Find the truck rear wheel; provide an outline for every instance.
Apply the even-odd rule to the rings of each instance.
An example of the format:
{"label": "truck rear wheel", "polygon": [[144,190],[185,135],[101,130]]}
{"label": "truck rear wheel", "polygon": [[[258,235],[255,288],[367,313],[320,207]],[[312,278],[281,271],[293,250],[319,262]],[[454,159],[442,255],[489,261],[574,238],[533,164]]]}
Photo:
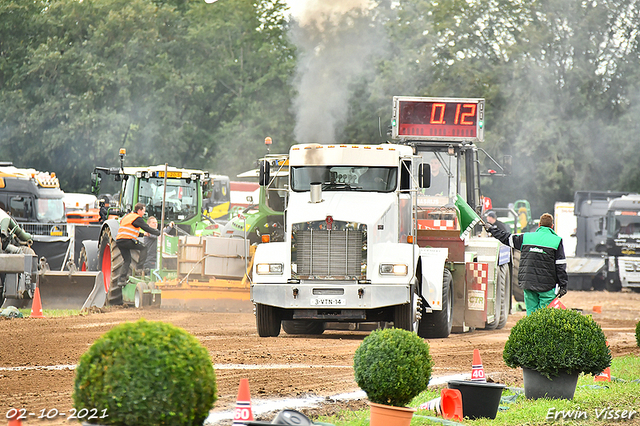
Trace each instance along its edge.
{"label": "truck rear wheel", "polygon": [[502,286],[502,295],[501,306],[500,319],[498,324],[497,329],[503,329],[507,322],[510,310],[511,294],[511,281],[509,271],[509,264],[505,264],[500,266],[500,274],[504,276],[504,286]]}
{"label": "truck rear wheel", "polygon": [[287,334],[298,335],[303,334],[316,335],[321,335],[324,331],[324,321],[300,320],[283,320],[282,323],[282,328]]}
{"label": "truck rear wheel", "polygon": [[518,277],[519,268],[520,260],[520,250],[512,250],[512,261],[511,276],[512,292],[513,296],[517,302],[524,302],[524,294],[523,289],[519,286]]}
{"label": "truck rear wheel", "polygon": [[281,320],[278,311],[272,306],[260,304],[256,304],[256,324],[258,333],[260,337],[275,337],[280,334]]}
{"label": "truck rear wheel", "polygon": [[451,272],[445,268],[443,275],[442,304],[442,311],[433,311],[423,316],[419,324],[418,331],[418,335],[423,338],[443,338],[448,337],[451,332],[453,321],[453,289]]}
{"label": "truck rear wheel", "polygon": [[[508,265],[501,265],[498,267],[498,271],[496,279],[496,291],[495,300],[492,313],[495,318],[491,321],[486,321],[484,329],[493,330],[499,327],[502,311],[502,305],[505,294],[505,289],[508,269]],[[487,316],[489,313],[487,311]]]}

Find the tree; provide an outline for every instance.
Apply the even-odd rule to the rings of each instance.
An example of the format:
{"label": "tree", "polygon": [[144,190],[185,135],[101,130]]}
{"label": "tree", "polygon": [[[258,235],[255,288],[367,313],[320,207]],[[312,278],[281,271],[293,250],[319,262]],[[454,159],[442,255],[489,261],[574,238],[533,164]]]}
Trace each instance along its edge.
{"label": "tree", "polygon": [[[161,164],[166,162],[179,167],[203,168],[219,173],[245,170],[246,162],[269,133],[279,142],[285,138],[288,113],[288,71],[292,68],[293,52],[285,38],[284,4],[279,0],[265,1],[255,4],[246,0],[228,0],[223,7],[197,2],[153,2],[149,0],[56,0],[39,8],[42,24],[38,29],[38,41],[27,49],[27,60],[17,66],[10,85],[1,92],[3,134],[0,149],[3,158],[12,158],[16,164],[57,172],[64,190],[88,190],[89,174],[95,165],[116,165],[118,148],[124,146],[129,150],[127,164]],[[268,110],[271,120],[264,119]],[[232,157],[228,152],[243,154]]]}

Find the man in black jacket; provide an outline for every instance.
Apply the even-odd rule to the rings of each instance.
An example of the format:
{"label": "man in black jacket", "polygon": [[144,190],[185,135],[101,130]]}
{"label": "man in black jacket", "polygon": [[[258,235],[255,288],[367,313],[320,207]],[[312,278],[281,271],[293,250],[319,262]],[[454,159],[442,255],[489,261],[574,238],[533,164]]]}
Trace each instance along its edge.
{"label": "man in black jacket", "polygon": [[[523,289],[527,315],[550,304],[556,296],[561,297],[567,292],[568,278],[566,270],[566,260],[563,247],[562,240],[553,230],[553,216],[545,212],[540,218],[539,227],[536,231],[522,234],[511,234],[502,230],[495,225],[485,224],[485,229],[494,237],[504,244],[521,251],[521,256],[518,277],[519,284]],[[560,289],[556,295],[556,284]]]}
{"label": "man in black jacket", "polygon": [[486,220],[489,224],[497,226],[498,228],[504,232],[509,232],[508,228],[504,223],[497,219],[497,214],[493,211],[489,211],[486,216]]}

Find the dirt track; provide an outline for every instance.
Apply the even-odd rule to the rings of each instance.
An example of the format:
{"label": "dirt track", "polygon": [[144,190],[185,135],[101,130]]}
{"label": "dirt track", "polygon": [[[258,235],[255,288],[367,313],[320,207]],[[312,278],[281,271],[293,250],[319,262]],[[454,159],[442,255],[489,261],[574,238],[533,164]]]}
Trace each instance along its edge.
{"label": "dirt track", "polygon": [[[216,367],[219,397],[214,411],[233,410],[240,378],[249,378],[252,402],[265,398],[297,397],[310,394],[325,396],[359,390],[353,378],[352,359],[354,351],[368,332],[327,331],[318,337],[292,336],[282,333],[278,338],[258,338],[253,314],[199,313],[159,310],[111,309],[103,313],[61,318],[0,320],[0,412],[3,417],[11,407],[22,408],[37,415],[30,416],[27,424],[37,424],[42,421],[49,425],[68,424],[64,416],[48,421],[36,419],[42,410],[58,409],[61,413],[72,408],[73,368],[81,355],[98,337],[118,323],[143,318],[168,322],[185,329],[197,337],[208,350]],[[504,330],[490,331],[481,330],[428,341],[435,364],[434,377],[460,373],[470,373],[473,348],[479,348],[487,376],[498,382],[521,385],[521,372],[507,368],[502,359],[502,350],[510,329],[525,313],[512,314]],[[568,308],[578,308],[588,315],[596,304],[602,307],[602,313],[593,313],[594,318],[600,323],[607,337],[614,357],[630,354],[640,355],[634,336],[635,326],[640,319],[640,294],[628,292],[619,293],[597,292],[571,292],[561,300]]]}

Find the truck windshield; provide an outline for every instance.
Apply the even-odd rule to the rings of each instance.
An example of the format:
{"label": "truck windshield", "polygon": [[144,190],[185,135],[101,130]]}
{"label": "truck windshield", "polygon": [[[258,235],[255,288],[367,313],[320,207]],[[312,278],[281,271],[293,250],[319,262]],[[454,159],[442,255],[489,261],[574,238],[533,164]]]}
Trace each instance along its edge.
{"label": "truck windshield", "polygon": [[640,239],[640,218],[637,211],[609,211],[608,214],[607,226],[608,230],[608,236],[611,238],[636,238]]}
{"label": "truck windshield", "polygon": [[[165,219],[166,221],[182,221],[196,215],[198,211],[198,204],[197,185],[195,181],[189,181],[188,184],[186,179],[167,179]],[[160,219],[162,212],[162,204],[164,189],[164,179],[160,178],[150,178],[149,180],[140,180],[139,197],[139,202],[143,203],[146,207],[146,211],[149,216],[154,216]]]}
{"label": "truck windshield", "polygon": [[62,199],[54,199],[38,198],[36,201],[36,217],[38,222],[65,222],[66,218],[65,214],[64,203]]}
{"label": "truck windshield", "polygon": [[348,191],[371,192],[391,192],[395,190],[397,185],[397,167],[376,167],[354,166],[302,166],[302,167],[291,167],[291,180],[292,190],[298,192],[310,191],[310,183],[322,183],[322,191]]}

